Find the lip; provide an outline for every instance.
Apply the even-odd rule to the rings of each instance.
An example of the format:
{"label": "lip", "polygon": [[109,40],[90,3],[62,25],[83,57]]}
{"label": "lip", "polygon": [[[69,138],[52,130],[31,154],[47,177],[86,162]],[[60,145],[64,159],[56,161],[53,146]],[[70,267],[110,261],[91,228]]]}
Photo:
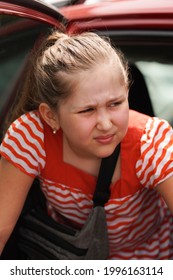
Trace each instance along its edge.
{"label": "lip", "polygon": [[100,143],[103,144],[107,144],[111,143],[114,137],[114,134],[110,134],[110,135],[101,136],[95,137],[95,140]]}

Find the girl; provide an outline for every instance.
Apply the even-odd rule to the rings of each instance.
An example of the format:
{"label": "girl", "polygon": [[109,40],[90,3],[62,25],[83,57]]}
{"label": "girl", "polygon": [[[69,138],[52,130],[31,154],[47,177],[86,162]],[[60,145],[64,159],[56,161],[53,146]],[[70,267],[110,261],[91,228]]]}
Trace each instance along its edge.
{"label": "girl", "polygon": [[85,222],[92,207],[92,198],[94,191],[101,159],[111,155],[118,143],[121,143],[121,153],[112,179],[110,199],[105,206],[110,246],[110,259],[173,259],[172,237],[173,227],[172,217],[173,209],[173,130],[166,121],[140,114],[134,111],[129,111],[128,100],[129,81],[128,67],[122,55],[110,45],[109,41],[93,33],[85,33],[78,35],[67,35],[54,31],[42,44],[33,56],[33,63],[28,73],[18,107],[14,112],[14,120],[6,133],[0,149],[1,156],[0,165],[0,248],[1,252],[12,231],[22,209],[25,199],[35,177],[39,178],[42,189],[47,199],[47,212],[57,221],[69,224],[77,228],[81,228]]}

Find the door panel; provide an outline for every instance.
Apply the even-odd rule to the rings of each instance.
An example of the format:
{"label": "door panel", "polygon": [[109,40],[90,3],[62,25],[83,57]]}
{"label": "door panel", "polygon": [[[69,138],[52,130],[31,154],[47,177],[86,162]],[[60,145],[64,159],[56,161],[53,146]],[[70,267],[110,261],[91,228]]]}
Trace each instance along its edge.
{"label": "door panel", "polygon": [[0,73],[0,133],[1,133],[0,137],[2,137],[2,130],[4,126],[4,120],[12,104],[14,103],[16,95],[20,89],[22,82],[22,78],[25,73],[26,62],[29,54],[33,47],[37,39],[43,34],[50,31],[52,27],[46,24],[33,20],[29,20],[24,18],[20,18],[16,16],[8,15],[0,15]]}

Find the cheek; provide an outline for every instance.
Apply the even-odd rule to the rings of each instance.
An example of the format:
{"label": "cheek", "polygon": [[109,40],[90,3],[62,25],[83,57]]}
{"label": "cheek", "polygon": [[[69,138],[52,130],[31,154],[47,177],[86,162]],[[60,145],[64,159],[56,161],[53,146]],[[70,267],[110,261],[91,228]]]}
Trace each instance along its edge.
{"label": "cheek", "polygon": [[116,124],[122,132],[126,132],[128,127],[129,117],[129,112],[128,108],[123,108],[125,109],[121,110],[118,112],[117,113],[114,117],[115,122]]}
{"label": "cheek", "polygon": [[85,142],[92,134],[94,127],[94,122],[92,121],[88,118],[74,118],[74,119],[69,121],[68,126],[64,127],[64,133],[68,134],[69,136],[78,142],[79,141]]}
{"label": "cheek", "polygon": [[94,128],[94,124],[89,118],[87,119],[81,119],[80,121],[76,122],[75,126],[75,130],[79,132],[79,135],[81,135],[81,138],[82,136],[85,141],[85,138],[90,136],[92,133]]}

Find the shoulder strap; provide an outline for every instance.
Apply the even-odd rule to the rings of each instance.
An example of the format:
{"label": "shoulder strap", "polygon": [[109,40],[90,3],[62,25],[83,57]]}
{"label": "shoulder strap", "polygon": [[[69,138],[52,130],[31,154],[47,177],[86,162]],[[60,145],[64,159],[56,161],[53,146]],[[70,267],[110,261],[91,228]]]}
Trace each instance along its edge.
{"label": "shoulder strap", "polygon": [[104,204],[108,201],[110,194],[110,190],[109,188],[111,181],[115,168],[117,160],[119,155],[120,149],[120,143],[119,143],[112,154],[109,157],[102,159],[101,163],[98,177],[95,192],[93,198],[94,207],[99,206],[104,206]]}

